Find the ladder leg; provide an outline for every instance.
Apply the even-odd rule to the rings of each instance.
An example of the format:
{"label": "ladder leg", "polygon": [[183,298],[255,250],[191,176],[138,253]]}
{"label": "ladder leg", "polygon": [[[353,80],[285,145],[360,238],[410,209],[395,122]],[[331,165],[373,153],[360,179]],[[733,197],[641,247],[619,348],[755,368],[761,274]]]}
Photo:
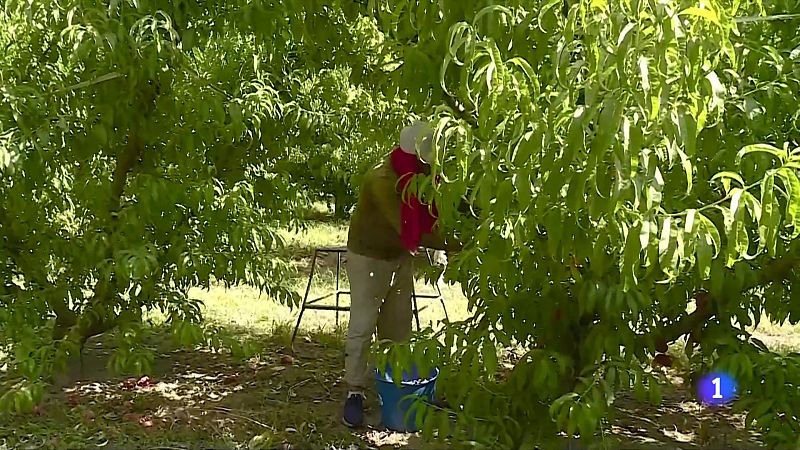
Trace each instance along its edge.
{"label": "ladder leg", "polygon": [[293,344],[299,329],[300,324],[306,307],[306,303],[309,295],[312,282],[315,270],[317,255],[316,249],[312,258],[312,262],[309,277],[300,312],[297,321],[295,328],[292,335],[291,342]]}
{"label": "ladder leg", "polygon": [[[433,284],[435,286],[438,298],[442,306],[446,321],[449,322],[449,318],[447,313],[446,306],[443,295],[441,290],[440,283],[443,278],[443,273]],[[434,262],[430,252],[427,253],[427,254],[430,265],[433,266]]]}
{"label": "ladder leg", "polygon": [[421,330],[418,305],[416,294],[415,285],[414,287],[413,276],[412,279],[412,306],[416,324],[417,328],[417,332]]}
{"label": "ladder leg", "polygon": [[335,282],[336,292],[336,298],[335,300],[337,309],[336,312],[336,326],[338,330],[339,324],[339,309],[338,311],[339,303],[340,276],[341,260],[341,252],[337,252],[336,280]]}

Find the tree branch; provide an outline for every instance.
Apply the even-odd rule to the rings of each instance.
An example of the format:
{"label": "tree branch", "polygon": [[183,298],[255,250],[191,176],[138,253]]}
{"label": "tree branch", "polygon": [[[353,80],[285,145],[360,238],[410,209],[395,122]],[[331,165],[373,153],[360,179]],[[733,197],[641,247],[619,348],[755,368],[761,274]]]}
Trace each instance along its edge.
{"label": "tree branch", "polygon": [[459,103],[456,98],[445,92],[444,95],[445,100],[450,108],[452,109],[457,116],[468,123],[474,128],[478,128],[478,124],[477,119],[473,114],[465,109],[464,106]]}

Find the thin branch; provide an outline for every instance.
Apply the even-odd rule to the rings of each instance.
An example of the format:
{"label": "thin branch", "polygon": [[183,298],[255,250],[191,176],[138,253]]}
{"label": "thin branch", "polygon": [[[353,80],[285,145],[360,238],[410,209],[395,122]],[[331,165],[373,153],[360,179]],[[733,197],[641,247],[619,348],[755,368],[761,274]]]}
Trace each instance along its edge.
{"label": "thin branch", "polygon": [[53,93],[58,94],[80,89],[112,80],[125,76],[117,72],[111,72],[104,75],[98,77],[92,80],[80,82],[74,85],[58,90]]}
{"label": "thin branch", "polygon": [[775,14],[777,15],[761,16],[749,16],[733,18],[735,23],[751,23],[769,21],[795,20],[800,19],[800,14]]}
{"label": "thin branch", "polygon": [[[727,195],[720,199],[714,202],[695,209],[698,213],[718,206],[732,199],[732,194],[728,193]],[[678,217],[686,215],[687,211],[684,211],[676,213],[664,214],[665,217]],[[761,181],[742,187],[742,191],[746,191],[750,189],[760,185]]]}
{"label": "thin branch", "polygon": [[460,118],[470,124],[473,128],[478,128],[477,118],[470,112],[465,109],[463,105],[459,104],[457,100],[452,96],[445,92],[445,99],[448,105],[458,116]]}

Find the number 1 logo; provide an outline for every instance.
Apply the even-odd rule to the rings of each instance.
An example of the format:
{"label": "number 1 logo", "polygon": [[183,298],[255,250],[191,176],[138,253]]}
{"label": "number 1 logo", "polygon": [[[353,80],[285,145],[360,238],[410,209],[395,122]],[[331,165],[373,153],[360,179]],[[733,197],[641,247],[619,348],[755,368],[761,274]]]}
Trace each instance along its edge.
{"label": "number 1 logo", "polygon": [[736,396],[737,386],[736,380],[728,374],[719,372],[715,372],[701,376],[698,386],[698,396],[702,403],[709,405],[721,405],[734,400]]}
{"label": "number 1 logo", "polygon": [[721,377],[717,377],[712,380],[712,382],[715,388],[715,392],[712,397],[714,399],[723,399],[723,397],[721,393]]}

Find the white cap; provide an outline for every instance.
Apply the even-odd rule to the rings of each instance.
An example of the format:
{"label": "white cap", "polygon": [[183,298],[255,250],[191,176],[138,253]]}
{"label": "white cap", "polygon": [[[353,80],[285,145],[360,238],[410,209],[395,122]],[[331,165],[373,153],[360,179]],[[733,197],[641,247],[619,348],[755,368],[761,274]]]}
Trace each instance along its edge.
{"label": "white cap", "polygon": [[416,120],[413,124],[402,129],[400,135],[400,148],[406,153],[416,155],[423,163],[430,163],[433,158],[433,140],[434,130],[425,122]]}

